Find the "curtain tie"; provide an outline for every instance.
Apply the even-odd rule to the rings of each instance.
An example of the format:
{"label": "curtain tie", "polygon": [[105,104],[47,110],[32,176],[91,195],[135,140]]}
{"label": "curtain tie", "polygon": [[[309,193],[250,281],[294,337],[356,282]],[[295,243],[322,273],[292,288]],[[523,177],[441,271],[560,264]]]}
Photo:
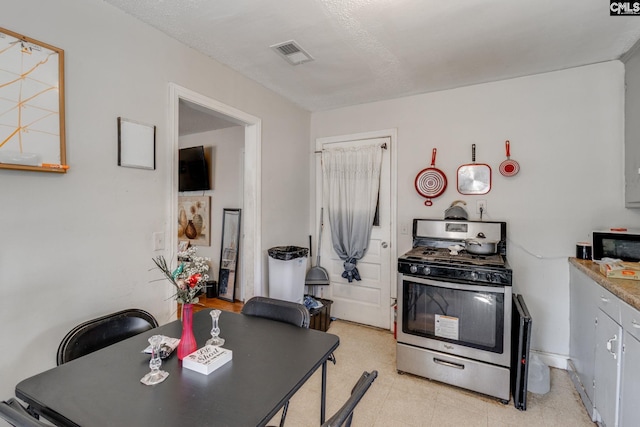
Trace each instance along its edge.
{"label": "curtain tie", "polygon": [[354,279],[360,282],[361,278],[357,268],[356,269],[357,259],[352,257],[353,258],[347,258],[343,265],[344,271],[341,276],[346,279],[351,283]]}

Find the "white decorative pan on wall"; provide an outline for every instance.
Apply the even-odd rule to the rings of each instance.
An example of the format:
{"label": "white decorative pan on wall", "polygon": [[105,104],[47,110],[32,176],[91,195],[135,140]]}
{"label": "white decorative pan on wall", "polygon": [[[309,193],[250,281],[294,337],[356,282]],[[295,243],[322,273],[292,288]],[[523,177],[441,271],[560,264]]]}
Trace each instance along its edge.
{"label": "white decorative pan on wall", "polygon": [[460,194],[471,195],[480,195],[488,193],[491,188],[491,167],[486,164],[476,163],[476,145],[472,144],[472,164],[464,164],[459,167],[457,173],[457,187]]}

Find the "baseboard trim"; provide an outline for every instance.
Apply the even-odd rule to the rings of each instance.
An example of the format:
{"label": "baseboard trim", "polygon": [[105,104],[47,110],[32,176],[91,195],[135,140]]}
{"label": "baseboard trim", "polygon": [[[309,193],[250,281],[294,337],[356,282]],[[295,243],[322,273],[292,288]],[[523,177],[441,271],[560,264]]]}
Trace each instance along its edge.
{"label": "baseboard trim", "polygon": [[537,355],[543,363],[550,367],[567,370],[568,366],[568,356],[552,353],[545,352],[534,350],[530,350],[530,353]]}

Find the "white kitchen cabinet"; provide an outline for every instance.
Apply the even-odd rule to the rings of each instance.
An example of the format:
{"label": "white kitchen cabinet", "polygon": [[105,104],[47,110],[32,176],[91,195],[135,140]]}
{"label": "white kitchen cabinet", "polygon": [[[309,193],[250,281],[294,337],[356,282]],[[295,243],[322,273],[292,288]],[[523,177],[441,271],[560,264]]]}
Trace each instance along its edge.
{"label": "white kitchen cabinet", "polygon": [[621,389],[620,426],[629,426],[636,425],[640,420],[640,404],[638,403],[640,398],[640,341],[632,336],[629,332],[624,332],[624,339],[623,361],[622,370],[624,374],[621,379]]}
{"label": "white kitchen cabinet", "polygon": [[572,264],[570,270],[570,323],[571,327],[569,368],[572,379],[592,419],[607,427],[636,427],[640,418],[640,348],[640,311],[621,300]]}
{"label": "white kitchen cabinet", "polygon": [[600,310],[598,314],[596,326],[596,338],[594,384],[595,388],[594,406],[597,413],[597,420],[604,426],[611,427],[618,426],[619,389],[622,331],[621,325],[607,315],[604,311]]}
{"label": "white kitchen cabinet", "polygon": [[625,303],[621,303],[622,315],[622,327],[624,330],[622,360],[622,371],[624,374],[621,378],[620,426],[627,426],[637,425],[640,419],[640,316],[640,312]]}
{"label": "white kitchen cabinet", "polygon": [[592,420],[594,420],[594,383],[596,336],[596,322],[598,311],[597,301],[600,296],[598,292],[600,286],[582,272],[571,266],[570,273],[570,356],[570,375]]}

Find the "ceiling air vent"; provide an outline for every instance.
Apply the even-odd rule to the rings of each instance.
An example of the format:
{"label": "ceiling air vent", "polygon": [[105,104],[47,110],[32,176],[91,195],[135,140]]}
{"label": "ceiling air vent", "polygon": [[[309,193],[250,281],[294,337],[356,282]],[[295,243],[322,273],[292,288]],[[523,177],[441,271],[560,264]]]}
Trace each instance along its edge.
{"label": "ceiling air vent", "polygon": [[276,52],[287,60],[291,65],[297,65],[314,60],[307,52],[294,41],[286,41],[288,42],[280,43],[275,45],[269,46]]}

